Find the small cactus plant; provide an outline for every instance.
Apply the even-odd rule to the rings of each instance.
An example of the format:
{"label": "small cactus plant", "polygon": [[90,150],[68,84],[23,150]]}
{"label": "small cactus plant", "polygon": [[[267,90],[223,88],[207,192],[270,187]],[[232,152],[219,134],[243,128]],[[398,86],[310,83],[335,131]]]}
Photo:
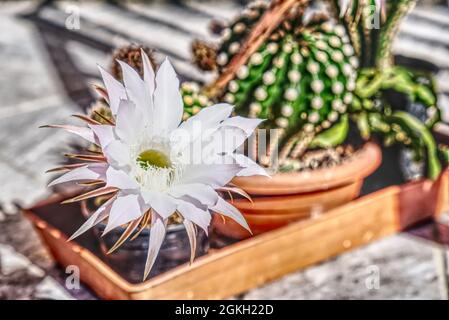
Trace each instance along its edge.
{"label": "small cactus plant", "polygon": [[[310,141],[321,132],[340,122],[345,126],[347,121],[346,112],[352,101],[356,80],[357,59],[342,26],[335,27],[327,21],[313,21],[303,28],[300,17],[294,16],[282,24],[264,45],[250,57],[248,63],[240,67],[236,78],[228,83],[227,90],[223,100],[236,105],[236,112],[254,117],[266,118],[269,126],[280,128],[282,133],[282,143],[284,147],[281,151],[281,161],[290,156],[294,158],[300,156],[303,150],[293,147],[304,139]],[[339,138],[334,144],[342,143]]]}
{"label": "small cactus plant", "polygon": [[[401,21],[416,4],[417,0],[380,1],[376,0],[356,1],[344,1],[345,8],[341,8],[341,1],[331,0],[331,6],[335,11],[340,13],[339,17],[340,21],[345,27],[361,63],[354,97],[354,101],[350,110],[352,118],[356,121],[362,135],[365,139],[369,138],[372,132],[382,133],[386,145],[397,143],[404,145],[413,152],[417,160],[425,159],[427,163],[427,176],[434,179],[438,176],[441,171],[440,155],[444,159],[445,148],[438,148],[430,130],[440,119],[440,112],[438,108],[434,82],[429,75],[395,65],[391,49],[394,37],[397,33]],[[392,93],[398,93],[404,95],[411,104],[419,105],[421,109],[427,110],[421,120],[409,112],[404,112],[403,106],[396,105],[387,96]]]}
{"label": "small cactus plant", "polygon": [[[246,64],[240,67],[234,79],[229,82],[222,97],[223,100],[236,106],[236,112],[242,115],[267,119],[265,126],[271,128],[280,128],[279,142],[281,147],[280,160],[281,165],[289,158],[298,158],[310,144],[318,146],[330,144],[318,134],[336,125],[340,132],[346,132],[348,124],[347,110],[352,101],[356,83],[358,60],[343,26],[333,24],[324,15],[316,15],[306,24],[303,20],[303,5],[292,8],[284,20],[259,49],[251,55]],[[224,32],[224,39],[217,52],[217,63],[220,68],[224,68],[238,50],[242,42],[268,7],[267,3],[258,1],[250,5]],[[345,134],[332,134],[332,144],[336,145],[342,143],[345,138]]]}

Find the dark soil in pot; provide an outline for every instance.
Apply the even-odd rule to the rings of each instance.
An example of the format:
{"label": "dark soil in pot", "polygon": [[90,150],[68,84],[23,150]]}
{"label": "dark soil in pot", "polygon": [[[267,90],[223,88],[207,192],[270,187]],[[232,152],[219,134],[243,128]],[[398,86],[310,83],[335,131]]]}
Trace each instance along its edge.
{"label": "dark soil in pot", "polygon": [[[115,244],[125,230],[122,226],[113,230],[104,236],[101,236],[106,226],[106,223],[101,223],[92,229],[99,239],[102,253],[105,259],[115,270],[121,274],[126,274],[127,279],[132,282],[141,282],[143,278],[149,243],[150,229],[143,230],[138,237],[133,240],[127,239],[118,249],[107,255],[108,250]],[[168,225],[166,235],[155,263],[148,278],[153,277],[185,263],[190,261],[190,245],[186,230],[182,224]],[[209,241],[205,231],[197,227],[197,239],[196,258],[206,254],[209,248]],[[91,212],[90,208],[94,207],[92,202],[88,203],[89,208],[87,211],[84,205],[83,216],[86,212]]]}

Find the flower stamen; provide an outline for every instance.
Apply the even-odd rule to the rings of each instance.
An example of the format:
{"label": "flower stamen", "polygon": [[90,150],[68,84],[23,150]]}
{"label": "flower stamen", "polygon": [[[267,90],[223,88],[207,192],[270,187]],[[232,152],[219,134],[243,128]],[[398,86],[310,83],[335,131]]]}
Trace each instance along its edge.
{"label": "flower stamen", "polygon": [[156,150],[152,149],[148,149],[140,153],[137,159],[138,164],[144,169],[147,169],[151,167],[162,168],[170,168],[172,165],[170,159],[163,152]]}

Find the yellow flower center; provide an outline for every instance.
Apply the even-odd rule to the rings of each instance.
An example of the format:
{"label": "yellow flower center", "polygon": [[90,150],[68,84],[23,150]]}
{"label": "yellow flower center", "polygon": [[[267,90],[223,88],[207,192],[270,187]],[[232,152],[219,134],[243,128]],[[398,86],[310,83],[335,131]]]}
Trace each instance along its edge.
{"label": "yellow flower center", "polygon": [[137,161],[140,165],[142,168],[147,169],[148,167],[167,168],[171,167],[171,163],[169,157],[168,157],[162,152],[157,150],[151,149],[144,151],[140,153],[137,159]]}

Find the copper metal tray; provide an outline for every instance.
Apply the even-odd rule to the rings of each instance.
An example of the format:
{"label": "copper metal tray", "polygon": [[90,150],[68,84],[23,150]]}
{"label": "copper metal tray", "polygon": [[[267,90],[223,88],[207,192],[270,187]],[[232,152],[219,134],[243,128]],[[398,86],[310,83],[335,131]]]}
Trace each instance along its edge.
{"label": "copper metal tray", "polygon": [[265,283],[299,269],[322,261],[346,251],[366,244],[376,239],[402,231],[419,222],[441,213],[449,208],[449,175],[447,171],[437,182],[424,181],[386,188],[356,200],[313,219],[299,221],[273,231],[213,251],[197,260],[191,265],[183,265],[141,283],[133,283],[127,280],[126,275],[118,273],[101,258],[99,246],[93,233],[80,237],[76,242],[66,242],[67,234],[71,234],[83,221],[77,205],[59,205],[63,197],[56,195],[23,212],[31,220],[57,261],[62,265],[78,265],[80,272],[81,280],[86,284],[101,298],[109,299],[217,299],[229,297]]}

